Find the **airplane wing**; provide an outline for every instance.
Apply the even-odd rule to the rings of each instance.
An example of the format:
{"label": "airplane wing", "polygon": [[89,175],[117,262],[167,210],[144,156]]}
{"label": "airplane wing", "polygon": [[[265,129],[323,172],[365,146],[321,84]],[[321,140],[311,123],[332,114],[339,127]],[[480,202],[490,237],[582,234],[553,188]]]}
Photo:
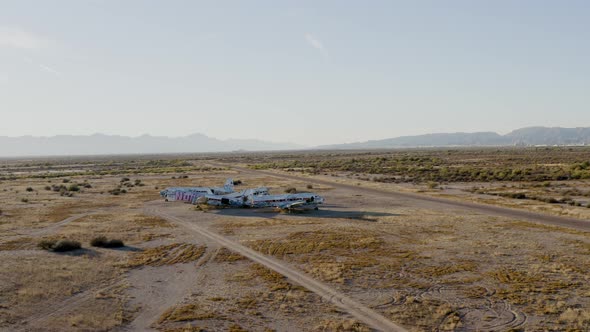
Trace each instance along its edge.
{"label": "airplane wing", "polygon": [[279,206],[282,209],[290,209],[299,207],[307,203],[307,201],[305,200],[299,200],[301,201],[288,202],[290,203],[283,204]]}

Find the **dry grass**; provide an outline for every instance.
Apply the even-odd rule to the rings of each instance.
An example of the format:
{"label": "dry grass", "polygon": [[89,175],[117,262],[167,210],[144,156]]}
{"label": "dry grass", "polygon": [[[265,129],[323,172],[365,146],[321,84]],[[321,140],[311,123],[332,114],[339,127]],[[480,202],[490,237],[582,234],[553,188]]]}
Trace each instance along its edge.
{"label": "dry grass", "polygon": [[105,291],[96,292],[93,298],[89,296],[87,301],[84,301],[73,309],[72,313],[67,315],[59,315],[51,319],[49,323],[54,326],[59,326],[61,330],[110,330],[122,326],[131,320],[131,315],[125,308],[125,293],[126,285],[122,283],[116,287],[112,287]]}
{"label": "dry grass", "polygon": [[0,251],[23,250],[28,249],[32,249],[36,248],[36,240],[30,237],[22,237],[14,239],[13,239],[0,243]]}
{"label": "dry grass", "polygon": [[224,316],[211,310],[211,309],[206,306],[198,304],[193,303],[174,307],[167,310],[160,316],[158,320],[158,324],[163,324],[167,322],[174,322],[191,321],[211,319],[226,319]]}
{"label": "dry grass", "polygon": [[154,216],[140,215],[136,215],[130,222],[135,223],[142,226],[142,227],[159,228],[172,228],[176,227],[166,220],[160,217]]}
{"label": "dry grass", "polygon": [[185,326],[173,328],[167,328],[162,330],[165,332],[206,332],[208,331],[204,328],[202,328],[197,326],[193,326],[189,323],[188,322],[186,326]]}
{"label": "dry grass", "polygon": [[139,253],[134,254],[127,262],[126,266],[130,267],[145,266],[143,265],[152,266],[161,266],[192,262],[197,260],[202,257],[206,250],[206,246],[199,246],[187,243],[172,243],[174,244],[164,245],[147,249]]}
{"label": "dry grass", "polygon": [[314,331],[329,332],[369,332],[372,330],[365,325],[355,320],[352,320],[323,320],[321,323],[314,327]]}
{"label": "dry grass", "polygon": [[470,272],[478,270],[478,266],[475,262],[467,261],[462,262],[449,262],[443,265],[437,265],[424,267],[413,270],[412,272],[421,275],[435,277],[440,277],[460,272]]}
{"label": "dry grass", "polygon": [[314,253],[319,253],[323,251],[341,251],[348,252],[373,249],[379,248],[383,243],[376,234],[364,230],[344,229],[343,230],[333,231],[324,230],[292,233],[286,237],[278,240],[259,240],[253,243],[252,247],[261,252],[275,256],[281,257],[287,255],[296,255]]}
{"label": "dry grass", "polygon": [[256,277],[260,278],[266,282],[269,286],[271,291],[288,290],[295,286],[288,282],[286,277],[261,265],[257,263],[253,263],[250,267],[252,277]]}
{"label": "dry grass", "polygon": [[[72,296],[89,292],[88,296],[92,296],[92,290],[108,285],[124,271],[114,266],[113,257],[96,258],[91,255],[78,255],[47,253],[42,251],[34,251],[23,255],[19,255],[17,260],[10,256],[4,256],[0,258],[0,263],[4,268],[0,270],[0,298],[2,298],[2,306],[11,310],[0,312],[3,322],[0,321],[0,330],[8,322],[15,322],[33,316],[50,308],[53,304],[65,301]],[[101,319],[93,319],[103,313],[88,310],[88,322],[79,319],[76,324],[81,327],[99,324]],[[114,317],[104,317],[104,326],[119,324],[111,320]],[[64,322],[65,326],[69,326],[70,322]],[[95,302],[97,306],[103,302]]]}
{"label": "dry grass", "polygon": [[224,247],[219,249],[214,258],[215,262],[217,262],[221,263],[226,262],[230,263],[234,262],[247,260],[247,258]]}
{"label": "dry grass", "polygon": [[59,236],[64,237],[72,238],[84,243],[89,243],[95,237],[99,235],[109,238],[115,238],[120,239],[127,244],[138,244],[152,239],[166,237],[172,227],[168,222],[162,219],[127,211],[122,211],[119,213],[106,213],[89,215],[61,227],[58,231]]}

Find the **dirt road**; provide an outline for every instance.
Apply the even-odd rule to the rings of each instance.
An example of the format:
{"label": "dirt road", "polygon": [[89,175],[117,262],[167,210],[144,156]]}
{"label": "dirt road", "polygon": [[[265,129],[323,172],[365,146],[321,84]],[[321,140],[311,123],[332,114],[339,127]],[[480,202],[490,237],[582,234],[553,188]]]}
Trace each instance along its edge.
{"label": "dirt road", "polygon": [[432,204],[440,205],[441,208],[458,208],[465,209],[484,214],[526,220],[549,225],[573,228],[584,231],[590,231],[590,221],[572,218],[549,215],[497,206],[468,202],[464,202],[418,194],[405,192],[396,192],[339,183],[315,178],[311,178],[287,174],[280,174],[272,172],[256,170],[223,164],[225,166],[245,173],[263,175],[286,179],[322,184],[355,192],[371,194],[398,200],[414,201],[417,205]]}
{"label": "dirt road", "polygon": [[228,248],[286,277],[291,281],[304,287],[344,310],[357,319],[371,327],[381,331],[406,331],[404,328],[396,324],[375,311],[359,303],[347,296],[297,270],[280,261],[266,256],[256,251],[246,247],[234,241],[216,233],[212,232],[197,224],[169,214],[157,207],[148,207],[147,211],[194,232],[218,243],[223,246]]}

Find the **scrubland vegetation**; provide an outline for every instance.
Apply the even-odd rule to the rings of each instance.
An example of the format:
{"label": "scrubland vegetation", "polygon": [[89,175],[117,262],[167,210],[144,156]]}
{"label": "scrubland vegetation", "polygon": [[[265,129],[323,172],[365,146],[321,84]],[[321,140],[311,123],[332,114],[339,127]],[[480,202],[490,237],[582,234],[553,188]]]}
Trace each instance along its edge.
{"label": "scrubland vegetation", "polygon": [[[369,331],[369,327],[292,280],[231,250],[205,240],[180,223],[153,214],[157,209],[205,228],[299,270],[411,330],[560,330],[582,331],[590,329],[589,274],[590,237],[587,232],[501,217],[492,217],[463,210],[446,210],[333,186],[315,179],[387,190],[410,190],[465,200],[485,199],[487,204],[535,204],[541,213],[552,213],[551,207],[579,218],[589,211],[590,188],[588,184],[590,149],[586,147],[540,148],[312,152],[81,158],[24,161],[0,160],[0,263],[6,267],[0,273],[0,329],[23,328],[92,331],[116,329],[178,331],[222,330],[235,331],[291,326],[318,331]],[[229,176],[248,186],[268,185],[273,193],[312,191],[327,196],[329,205],[313,213],[287,214],[251,210],[240,211],[212,209],[198,212],[183,204],[166,203],[158,196],[159,187],[195,185],[221,185]],[[306,174],[300,181],[276,178],[264,173],[231,170],[232,164]]]}
{"label": "scrubland vegetation", "polygon": [[558,181],[580,179],[590,179],[590,147],[548,148],[520,148],[437,150],[418,149],[412,150],[400,150],[385,152],[344,152],[338,153],[330,152],[323,155],[319,153],[296,155],[278,155],[274,161],[257,160],[243,159],[254,169],[278,169],[315,174],[330,172],[346,172],[373,175],[372,180],[382,182],[406,182],[425,183],[430,181],[437,182],[484,182],[495,181],[526,182]]}

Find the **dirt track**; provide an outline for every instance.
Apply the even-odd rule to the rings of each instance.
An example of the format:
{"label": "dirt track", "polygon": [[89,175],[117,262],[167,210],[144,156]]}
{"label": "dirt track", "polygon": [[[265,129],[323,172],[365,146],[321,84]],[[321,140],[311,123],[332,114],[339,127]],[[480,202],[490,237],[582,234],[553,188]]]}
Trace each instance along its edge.
{"label": "dirt track", "polygon": [[519,219],[523,219],[549,225],[574,228],[579,230],[590,231],[590,221],[572,218],[549,215],[497,206],[457,201],[425,195],[403,192],[394,192],[359,186],[338,183],[315,178],[302,177],[288,174],[280,174],[273,172],[254,170],[235,166],[223,165],[245,173],[265,175],[285,179],[309,182],[313,182],[326,185],[333,187],[372,194],[375,194],[393,199],[398,199],[414,201],[415,204],[422,205],[425,203],[433,203],[438,205],[442,208],[458,208],[465,209],[484,214]]}
{"label": "dirt track", "polygon": [[220,235],[210,231],[200,226],[164,212],[156,207],[148,208],[148,212],[166,219],[187,229],[191,230],[232,250],[250,259],[255,262],[275,271],[288,278],[293,282],[298,284],[319,295],[323,298],[344,310],[356,318],[368,325],[380,331],[406,331],[404,328],[392,322],[375,311],[357,302],[327,285],[314,279],[307,275],[290,267],[279,261],[271,258]]}

